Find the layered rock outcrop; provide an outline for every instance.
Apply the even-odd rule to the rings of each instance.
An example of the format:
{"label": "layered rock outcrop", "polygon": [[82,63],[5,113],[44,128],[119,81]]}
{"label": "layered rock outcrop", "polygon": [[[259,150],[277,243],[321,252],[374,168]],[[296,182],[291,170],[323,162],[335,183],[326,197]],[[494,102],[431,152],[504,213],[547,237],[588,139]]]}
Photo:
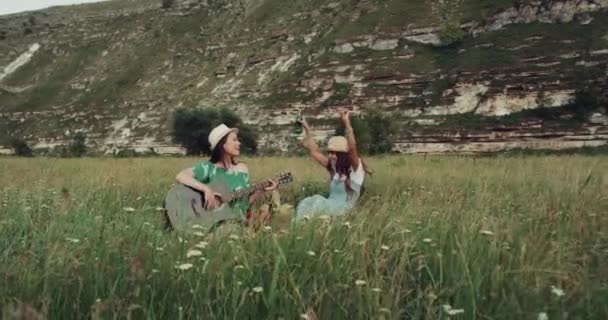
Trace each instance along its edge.
{"label": "layered rock outcrop", "polygon": [[[605,107],[588,111],[587,120],[570,121],[567,113],[547,122],[526,112],[540,108],[560,110],[573,103],[580,88],[595,87],[600,100],[608,87],[608,1],[598,0],[512,2],[512,6],[462,8],[460,28],[465,35],[461,41],[447,46],[442,40],[443,24],[424,3],[336,1],[316,8],[297,1],[277,7],[266,1],[177,1],[172,9],[164,9],[147,1],[131,2],[120,7],[89,10],[87,6],[0,17],[0,113],[1,145],[11,136],[22,136],[41,149],[67,143],[75,132],[86,132],[89,146],[105,153],[125,149],[161,152],[181,152],[170,140],[171,114],[177,107],[226,106],[238,111],[247,123],[257,126],[261,133],[261,149],[293,150],[295,137],[290,135],[290,125],[299,109],[314,123],[320,139],[332,132],[335,106],[352,105],[358,111],[374,108],[390,113],[403,129],[395,141],[395,152],[491,151],[503,148],[558,148],[605,144]],[[495,126],[496,118],[523,114],[508,134]],[[471,129],[449,120],[460,115],[473,115],[486,124]],[[529,121],[540,127],[528,128]],[[470,133],[454,135],[454,131]]]}

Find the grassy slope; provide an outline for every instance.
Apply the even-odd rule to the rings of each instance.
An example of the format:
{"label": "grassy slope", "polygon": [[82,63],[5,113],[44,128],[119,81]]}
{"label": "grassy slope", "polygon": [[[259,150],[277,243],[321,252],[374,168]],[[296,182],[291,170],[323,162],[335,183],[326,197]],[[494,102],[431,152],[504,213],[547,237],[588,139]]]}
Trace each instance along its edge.
{"label": "grassy slope", "polygon": [[[0,103],[5,111],[34,111],[72,104],[75,110],[87,111],[94,110],[109,112],[125,102],[135,101],[132,113],[141,112],[137,102],[160,101],[165,109],[180,104],[195,106],[203,99],[208,103],[211,90],[224,81],[237,78],[231,70],[225,79],[215,78],[214,73],[250,61],[298,53],[304,57],[319,50],[332,47],[334,42],[348,40],[362,34],[394,34],[410,26],[425,26],[434,24],[430,8],[424,1],[336,1],[338,7],[330,9],[324,1],[299,1],[291,2],[269,0],[252,2],[249,8],[220,10],[217,2],[212,2],[210,8],[185,17],[172,16],[153,11],[134,17],[111,18],[108,40],[72,48],[61,48],[68,54],[54,57],[49,50],[35,56],[32,63],[21,69],[7,80],[8,85],[38,85],[26,95],[0,94]],[[531,63],[521,62],[526,58],[553,55],[589,49],[607,48],[608,42],[601,37],[608,32],[608,13],[595,14],[592,24],[582,25],[577,23],[512,25],[501,31],[484,34],[477,38],[466,38],[459,47],[437,49],[401,40],[398,50],[387,52],[359,49],[350,54],[325,53],[310,63],[301,58],[287,73],[273,73],[267,88],[261,89],[257,82],[259,70],[238,76],[244,82],[238,87],[245,91],[244,95],[231,101],[256,102],[271,108],[290,102],[308,101],[321,93],[303,94],[296,91],[299,82],[308,72],[314,74],[317,67],[332,62],[347,64],[363,62],[368,65],[368,78],[395,73],[423,75],[438,69],[451,76],[463,71],[472,71],[509,69],[513,72],[540,69]],[[468,21],[493,14],[511,5],[511,0],[495,2],[465,1],[461,21]],[[270,36],[285,31],[297,36],[317,31],[319,35],[308,46],[299,39],[291,43],[278,39],[269,40]],[[449,83],[442,78],[412,90],[418,95],[432,90],[435,102]],[[376,84],[364,89],[368,95],[381,95],[397,93],[403,88],[391,88]],[[113,2],[88,7],[56,8],[64,13],[74,10],[87,14],[111,7]],[[523,43],[522,39],[539,35],[546,37],[517,52],[507,49]],[[88,92],[70,89],[70,84],[94,77]],[[394,59],[393,55],[408,53],[405,44],[415,51],[413,59]],[[411,99],[396,108],[420,107],[420,99]],[[566,61],[560,67],[566,76],[573,71],[573,61]],[[139,28],[145,29],[142,36],[134,40],[123,38]],[[56,122],[49,122],[46,129],[53,134],[61,133]],[[225,44],[228,48],[205,53],[205,47]],[[267,39],[246,47],[237,47],[238,43],[249,42],[259,38]],[[257,100],[245,90],[269,95]],[[32,128],[32,124],[20,123],[20,129],[26,132]],[[559,41],[577,39],[575,44],[567,46]],[[492,48],[474,46],[494,42]],[[360,13],[360,19],[351,22],[354,13]],[[202,87],[196,87],[204,78],[208,78]],[[120,5],[133,6],[140,4],[128,2]],[[330,101],[341,103],[339,95]],[[227,58],[231,52],[237,55],[231,60]],[[7,128],[16,125],[4,121]],[[101,57],[103,50],[108,50],[108,55]],[[309,16],[293,16],[303,12]],[[214,104],[227,103],[213,100]],[[372,58],[373,63],[363,61]]]}

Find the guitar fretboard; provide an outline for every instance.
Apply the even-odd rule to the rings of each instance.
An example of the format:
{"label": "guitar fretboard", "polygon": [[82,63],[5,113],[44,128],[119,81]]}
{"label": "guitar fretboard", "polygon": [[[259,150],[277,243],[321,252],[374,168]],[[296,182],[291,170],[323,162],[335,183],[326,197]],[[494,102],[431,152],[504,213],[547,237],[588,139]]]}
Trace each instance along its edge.
{"label": "guitar fretboard", "polygon": [[266,181],[264,182],[258,183],[251,186],[247,188],[236,191],[231,193],[226,197],[223,200],[227,202],[231,202],[236,199],[239,199],[252,193],[259,190],[262,190],[267,187],[270,186],[270,182]]}

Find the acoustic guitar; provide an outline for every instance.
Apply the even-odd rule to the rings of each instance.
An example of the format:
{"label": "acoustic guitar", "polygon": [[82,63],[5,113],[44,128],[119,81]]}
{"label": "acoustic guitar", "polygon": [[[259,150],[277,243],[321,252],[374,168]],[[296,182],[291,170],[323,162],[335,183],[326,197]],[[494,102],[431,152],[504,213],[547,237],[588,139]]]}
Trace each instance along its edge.
{"label": "acoustic guitar", "polygon": [[[217,181],[207,184],[213,191],[221,195],[216,198],[220,201],[221,205],[211,210],[205,209],[205,198],[203,193],[188,186],[179,183],[172,186],[165,197],[164,204],[164,214],[167,225],[178,231],[193,231],[192,226],[203,231],[210,231],[222,223],[230,220],[241,221],[245,219],[241,213],[233,209],[231,205],[234,201],[250,195],[254,192],[259,190],[263,190],[271,185],[271,181],[266,181],[252,185],[250,187],[231,192],[228,190],[226,185],[220,181]],[[271,179],[276,181],[279,186],[293,180],[291,172],[280,174]]]}

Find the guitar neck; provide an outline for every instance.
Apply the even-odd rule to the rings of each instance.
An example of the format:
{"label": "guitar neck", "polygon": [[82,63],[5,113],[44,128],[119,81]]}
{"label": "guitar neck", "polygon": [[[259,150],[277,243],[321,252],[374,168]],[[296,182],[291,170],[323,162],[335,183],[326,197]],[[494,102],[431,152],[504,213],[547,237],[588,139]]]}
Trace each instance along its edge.
{"label": "guitar neck", "polygon": [[224,198],[224,201],[229,202],[230,202],[236,199],[240,199],[241,197],[246,196],[256,191],[261,190],[262,190],[270,185],[270,182],[266,181],[264,182],[258,183],[251,186],[247,188],[236,191],[229,194],[228,195],[228,196]]}

